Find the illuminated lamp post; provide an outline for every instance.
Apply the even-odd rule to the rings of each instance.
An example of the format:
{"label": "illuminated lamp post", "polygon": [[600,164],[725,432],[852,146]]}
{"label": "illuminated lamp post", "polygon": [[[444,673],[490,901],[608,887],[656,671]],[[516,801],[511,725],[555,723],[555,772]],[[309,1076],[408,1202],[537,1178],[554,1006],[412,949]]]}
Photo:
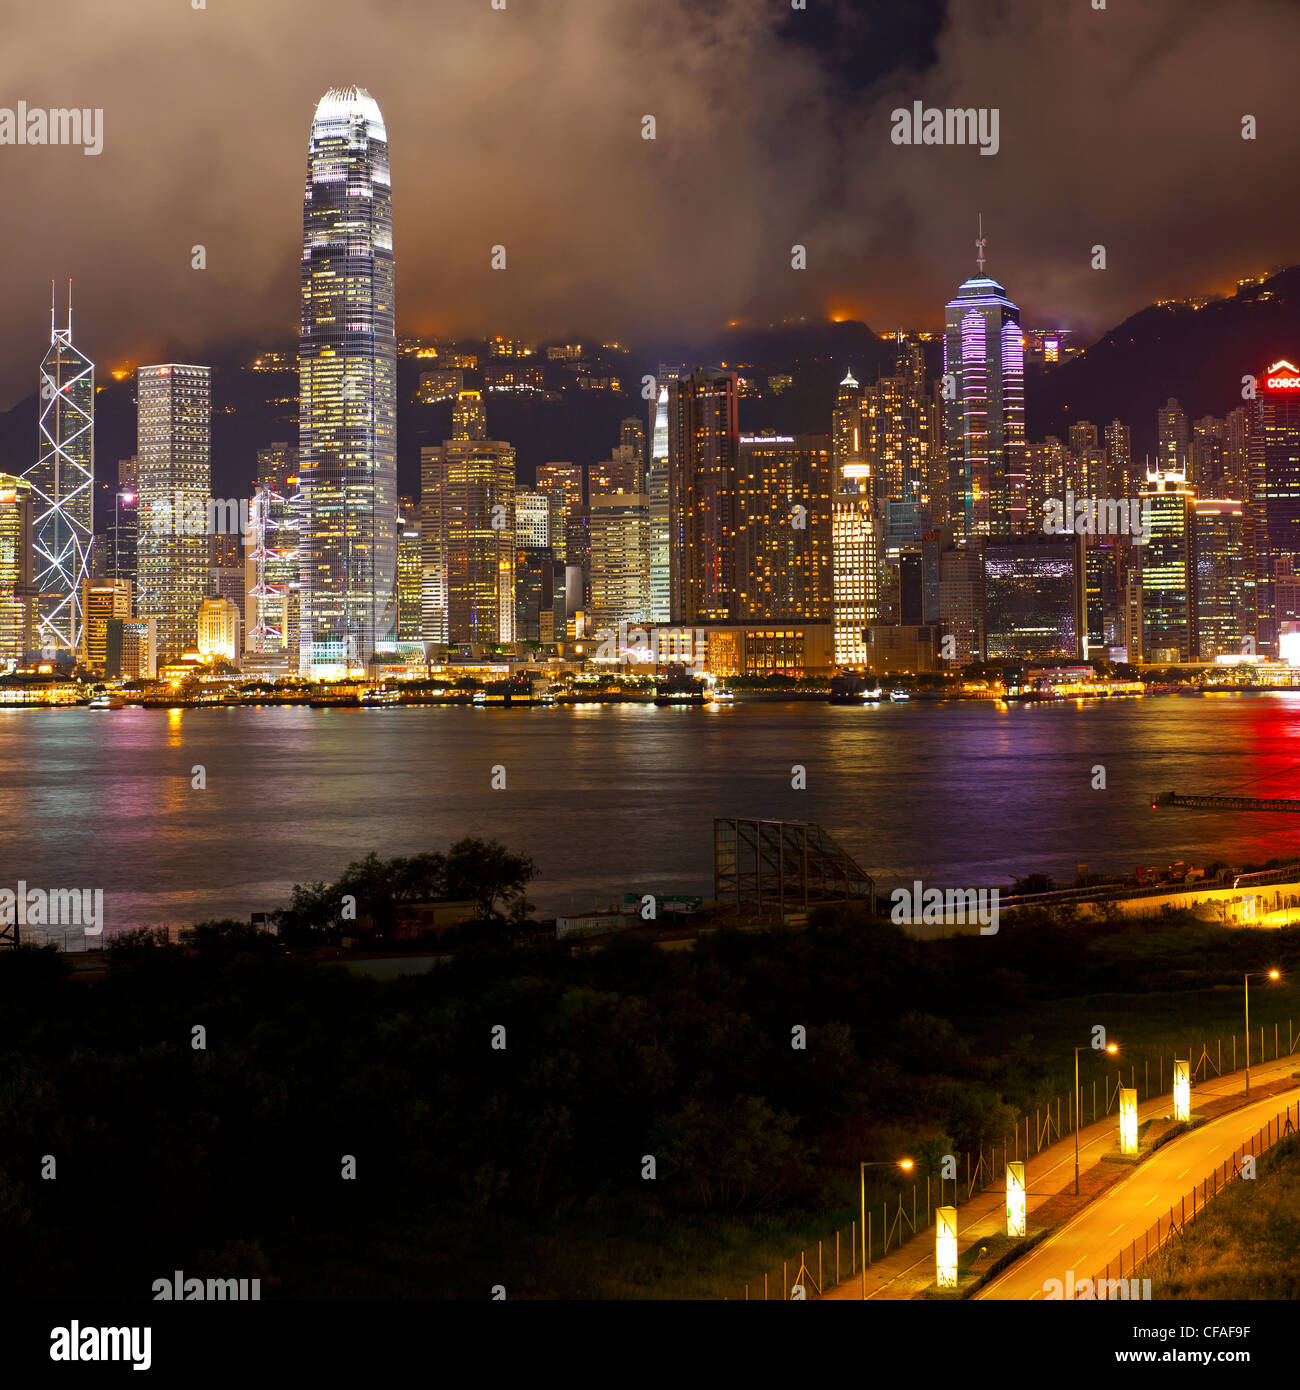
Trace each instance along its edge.
{"label": "illuminated lamp post", "polygon": [[[1074,1144],[1074,1186],[1075,1196],[1079,1195],[1079,1153],[1078,1136],[1081,1120],[1079,1076],[1079,1054],[1084,1048],[1077,1046],[1074,1050],[1075,1078]],[[1108,1043],[1105,1049],[1108,1054],[1115,1054],[1119,1051],[1118,1044]]]}
{"label": "illuminated lamp post", "polygon": [[1021,1161],[1013,1161],[1006,1164],[1006,1186],[1007,1236],[1022,1237],[1026,1235],[1026,1193],[1025,1164]]}
{"label": "illuminated lamp post", "polygon": [[862,1257],[861,1272],[861,1295],[863,1300],[867,1298],[865,1273],[868,1253],[865,1195],[865,1171],[867,1167],[896,1167],[906,1172],[913,1169],[914,1161],[908,1157],[898,1161],[860,1162],[861,1224]]}
{"label": "illuminated lamp post", "polygon": [[1274,981],[1280,980],[1280,971],[1274,967],[1266,972],[1244,973],[1245,1024],[1245,1096],[1249,1098],[1250,1076],[1250,1032],[1249,1009],[1249,979],[1253,977],[1261,979],[1265,978]]}

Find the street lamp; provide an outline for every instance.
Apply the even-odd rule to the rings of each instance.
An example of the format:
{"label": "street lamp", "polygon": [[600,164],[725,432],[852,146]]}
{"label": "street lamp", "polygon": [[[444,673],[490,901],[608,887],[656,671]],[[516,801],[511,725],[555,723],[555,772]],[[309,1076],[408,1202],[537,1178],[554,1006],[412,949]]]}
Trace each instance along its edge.
{"label": "street lamp", "polygon": [[[1079,1077],[1079,1053],[1086,1048],[1081,1046],[1074,1048],[1075,1087],[1074,1140],[1074,1194],[1079,1196],[1079,1154],[1078,1137],[1081,1120]],[[1119,1052],[1118,1044],[1106,1043],[1105,1051],[1113,1055]]]}
{"label": "street lamp", "polygon": [[896,1167],[906,1172],[914,1168],[914,1162],[910,1157],[894,1161],[860,1161],[861,1228],[862,1255],[861,1274],[861,1285],[862,1299],[866,1300],[866,1279],[865,1274],[867,1258],[866,1212],[865,1199],[865,1171],[867,1167]]}
{"label": "street lamp", "polygon": [[1280,971],[1274,967],[1266,972],[1245,972],[1243,976],[1244,986],[1245,1016],[1245,1096],[1249,1098],[1250,1074],[1250,1032],[1249,1009],[1249,978],[1276,980],[1280,979]]}

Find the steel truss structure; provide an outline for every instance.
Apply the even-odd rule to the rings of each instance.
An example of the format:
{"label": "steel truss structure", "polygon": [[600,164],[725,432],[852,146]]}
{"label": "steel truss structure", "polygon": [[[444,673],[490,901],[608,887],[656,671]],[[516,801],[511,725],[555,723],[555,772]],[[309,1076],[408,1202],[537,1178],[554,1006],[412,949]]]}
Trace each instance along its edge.
{"label": "steel truss structure", "polygon": [[856,901],[874,902],[874,880],[817,824],[771,820],[720,818],[714,820],[714,896],[719,904],[730,902],[741,908],[804,908],[821,903]]}

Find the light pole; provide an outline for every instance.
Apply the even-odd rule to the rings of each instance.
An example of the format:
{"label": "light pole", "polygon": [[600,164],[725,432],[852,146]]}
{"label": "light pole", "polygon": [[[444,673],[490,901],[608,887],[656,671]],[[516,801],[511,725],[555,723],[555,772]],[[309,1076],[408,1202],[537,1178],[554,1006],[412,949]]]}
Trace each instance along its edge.
{"label": "light pole", "polygon": [[1244,972],[1243,978],[1245,1011],[1245,1096],[1249,1098],[1250,1074],[1250,1032],[1249,1009],[1249,978],[1277,980],[1280,978],[1280,971],[1274,967],[1266,972]]}
{"label": "light pole", "polygon": [[892,1161],[860,1161],[861,1236],[862,1250],[861,1275],[861,1295],[863,1300],[867,1298],[865,1273],[867,1258],[867,1249],[865,1191],[865,1171],[867,1167],[896,1167],[909,1172],[914,1166],[914,1161],[909,1158],[900,1160]]}
{"label": "light pole", "polygon": [[[1079,1054],[1085,1047],[1075,1047],[1074,1052],[1075,1091],[1074,1136],[1074,1194],[1079,1196],[1079,1150],[1078,1137],[1081,1120],[1079,1073]],[[1106,1053],[1114,1054],[1118,1052],[1118,1044],[1108,1043],[1105,1048]]]}

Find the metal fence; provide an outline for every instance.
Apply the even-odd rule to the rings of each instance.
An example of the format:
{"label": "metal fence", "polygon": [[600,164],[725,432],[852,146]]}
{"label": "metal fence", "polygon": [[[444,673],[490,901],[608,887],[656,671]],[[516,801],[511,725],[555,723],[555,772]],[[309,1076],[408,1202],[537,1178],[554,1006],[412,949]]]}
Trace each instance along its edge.
{"label": "metal fence", "polygon": [[1140,1237],[1133,1240],[1127,1250],[1121,1250],[1116,1260],[1108,1262],[1104,1274],[1095,1276],[1094,1288],[1098,1279],[1123,1279],[1126,1269],[1130,1277],[1148,1259],[1184,1235],[1187,1224],[1234,1180],[1241,1178],[1241,1160],[1248,1156],[1258,1157],[1284,1137],[1295,1134],[1300,1123],[1300,1100],[1277,1115],[1252,1138],[1244,1143],[1205,1179],[1173,1205]]}
{"label": "metal fence", "polygon": [[[866,1212],[865,1267],[932,1226],[936,1206],[962,1206],[990,1185],[1002,1185],[1008,1161],[1026,1161],[1075,1131],[1073,1089],[1066,1097],[1043,1098],[1027,1109],[1003,1144],[962,1154],[956,1179],[927,1178],[883,1201],[874,1196]],[[1135,1060],[1130,1062],[1127,1083],[1118,1067],[1114,1079],[1104,1075],[1100,1097],[1094,1080],[1079,1092],[1084,1127],[1110,1115],[1117,1108],[1120,1089],[1125,1085],[1140,1090],[1142,1103],[1172,1088],[1174,1057],[1189,1060],[1192,1082],[1229,1075],[1243,1068],[1245,1057],[1244,1034],[1231,1037],[1191,1045],[1182,1052],[1160,1049],[1143,1057],[1143,1070],[1139,1075]],[[809,1299],[862,1271],[864,1244],[859,1220],[853,1223],[744,1284],[737,1297],[790,1299],[792,1288],[801,1287]],[[1259,1027],[1257,1052],[1252,1028],[1251,1066],[1257,1066],[1300,1051],[1300,1029],[1288,1018],[1286,1047],[1282,1047],[1280,1023]],[[822,1282],[834,1272],[833,1283]]]}

